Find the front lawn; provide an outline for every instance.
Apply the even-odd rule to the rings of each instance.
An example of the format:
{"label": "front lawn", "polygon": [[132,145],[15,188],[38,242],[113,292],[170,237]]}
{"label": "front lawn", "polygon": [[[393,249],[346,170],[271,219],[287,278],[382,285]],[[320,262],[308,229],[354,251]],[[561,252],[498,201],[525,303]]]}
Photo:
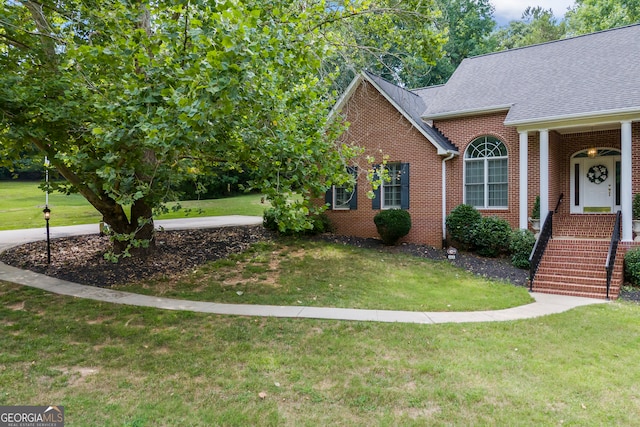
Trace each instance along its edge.
{"label": "front lawn", "polygon": [[[27,181],[0,181],[0,230],[22,229],[44,227],[44,220],[42,210],[45,204],[45,193],[38,188],[39,182]],[[261,196],[256,193],[221,199],[183,201],[179,203],[183,209],[158,216],[156,219],[232,215],[245,215],[262,216],[264,211],[270,205],[261,203]],[[61,226],[96,223],[102,219],[98,211],[89,204],[85,198],[78,194],[66,195],[52,192],[49,196],[49,207],[51,211],[51,226]],[[176,204],[171,202],[168,207]]]}
{"label": "front lawn", "polygon": [[322,242],[291,239],[256,244],[246,252],[199,267],[183,274],[167,275],[157,279],[117,287],[130,292],[184,299],[231,303],[313,306],[422,311],[462,311],[495,310],[527,304],[533,301],[525,288],[483,278],[453,266],[447,261],[434,261],[408,255]]}
{"label": "front lawn", "polygon": [[496,323],[427,325],[220,316],[115,305],[57,295],[0,282],[0,334],[3,338],[0,354],[0,405],[64,405],[67,426],[155,426],[159,425],[222,426],[318,426],[341,425],[419,426],[430,425],[577,425],[582,426],[635,425],[640,415],[640,370],[636,369],[640,344],[640,306],[622,302],[582,307],[566,313],[528,320]]}

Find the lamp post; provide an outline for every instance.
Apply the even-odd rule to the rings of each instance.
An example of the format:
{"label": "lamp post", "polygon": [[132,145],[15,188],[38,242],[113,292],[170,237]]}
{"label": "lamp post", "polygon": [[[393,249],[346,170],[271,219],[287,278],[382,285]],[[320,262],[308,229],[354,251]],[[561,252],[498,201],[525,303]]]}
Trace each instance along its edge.
{"label": "lamp post", "polygon": [[49,265],[51,261],[50,242],[50,231],[49,226],[50,214],[51,210],[47,207],[46,206],[43,210],[44,216],[46,223],[47,246],[47,262]]}

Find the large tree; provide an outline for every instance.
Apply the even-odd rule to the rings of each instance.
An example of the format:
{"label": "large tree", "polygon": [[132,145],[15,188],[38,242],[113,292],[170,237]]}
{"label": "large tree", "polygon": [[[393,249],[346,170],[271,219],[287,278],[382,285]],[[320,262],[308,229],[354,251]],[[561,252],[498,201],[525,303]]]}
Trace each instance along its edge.
{"label": "large tree", "polygon": [[[266,193],[286,226],[296,230],[308,227],[307,214],[314,209],[311,200],[330,185],[351,179],[344,166],[358,148],[334,145],[342,125],[326,121],[333,94],[328,91],[337,68],[326,74],[326,59],[354,47],[343,24],[384,26],[411,17],[407,25],[416,29],[420,19],[429,27],[428,9],[421,8],[418,0],[410,14],[390,2],[341,2],[274,0],[183,1],[147,0],[8,0],[3,2],[0,32],[0,156],[6,166],[31,144],[47,156],[66,181],[61,191],[78,191],[100,212],[115,231],[115,254],[148,253],[154,246],[153,214],[172,198],[175,185],[212,165],[227,170],[250,168],[254,175],[252,186]],[[403,34],[405,46],[416,39],[408,28]],[[434,36],[423,43],[419,53],[433,51],[427,42],[438,39]],[[413,32],[416,36],[431,35],[431,29]],[[291,198],[295,191],[303,198]]]}
{"label": "large tree", "polygon": [[496,25],[493,16],[494,9],[489,0],[436,0],[434,4],[436,13],[434,21],[435,28],[442,34],[445,41],[441,55],[414,55],[403,62],[403,66],[397,68],[397,80],[409,87],[420,87],[446,83],[463,59],[472,56],[488,53],[492,51],[492,46],[488,43],[490,35]]}
{"label": "large tree", "polygon": [[640,22],[640,0],[576,0],[575,5],[570,11],[566,13],[565,18],[568,24],[568,29],[571,35],[579,35],[608,29]]}
{"label": "large tree", "polygon": [[511,21],[508,26],[500,29],[494,33],[492,37],[496,46],[494,50],[501,50],[522,47],[557,40],[566,36],[566,25],[564,21],[558,21],[554,15],[552,9],[544,9],[540,7],[529,7],[524,11],[520,21]]}

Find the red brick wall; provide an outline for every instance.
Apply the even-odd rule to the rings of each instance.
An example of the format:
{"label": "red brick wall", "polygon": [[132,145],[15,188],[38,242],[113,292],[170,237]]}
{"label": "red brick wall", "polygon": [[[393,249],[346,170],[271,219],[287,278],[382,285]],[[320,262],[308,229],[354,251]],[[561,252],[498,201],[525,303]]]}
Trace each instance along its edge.
{"label": "red brick wall", "polygon": [[358,199],[358,209],[351,211],[326,211],[338,233],[351,236],[379,238],[372,218],[380,211],[372,209],[372,202],[366,195],[372,189],[366,178],[366,171],[370,166],[365,159],[366,155],[372,156],[380,163],[384,155],[389,155],[388,163],[405,162],[410,164],[410,209],[412,228],[410,232],[402,241],[407,241],[440,247],[442,243],[441,194],[441,160],[435,147],[416,129],[369,83],[363,82],[343,108],[343,113],[350,124],[348,131],[343,136],[344,141],[366,148],[366,152],[358,161],[359,174],[357,195]]}
{"label": "red brick wall", "polygon": [[469,144],[478,137],[488,135],[496,137],[506,145],[508,156],[509,200],[507,209],[479,209],[484,216],[495,215],[505,219],[515,228],[519,226],[519,135],[514,128],[505,127],[503,123],[505,119],[506,112],[487,115],[460,118],[435,122],[434,125],[458,147],[460,155],[447,163],[447,213],[463,202],[463,183],[464,153]]}
{"label": "red brick wall", "polygon": [[[327,211],[339,234],[363,237],[378,237],[372,218],[380,211],[371,209],[371,200],[366,196],[371,187],[366,178],[366,171],[370,166],[365,159],[366,154],[372,156],[379,162],[384,154],[389,156],[388,162],[410,162],[410,211],[413,225],[411,232],[402,241],[422,243],[440,247],[442,242],[442,220],[441,189],[442,157],[438,156],[435,147],[416,129],[370,84],[363,82],[343,108],[343,113],[350,125],[342,140],[365,148],[366,152],[359,160],[358,209],[354,211]],[[506,112],[436,121],[434,125],[455,144],[461,155],[447,162],[447,213],[463,202],[463,181],[464,153],[468,145],[478,137],[488,135],[496,137],[506,144],[508,152],[509,200],[507,209],[480,209],[483,216],[496,215],[505,219],[516,229],[519,225],[519,136],[516,129],[504,126]],[[560,194],[564,192],[564,200],[560,207],[560,213],[568,213],[570,208],[570,192],[571,156],[577,152],[592,147],[620,149],[620,129],[612,130],[564,134],[551,130],[549,134],[549,209],[554,208]],[[528,214],[532,210],[535,199],[539,192],[539,132],[530,132],[528,136]],[[640,192],[640,123],[633,123],[633,193]]]}

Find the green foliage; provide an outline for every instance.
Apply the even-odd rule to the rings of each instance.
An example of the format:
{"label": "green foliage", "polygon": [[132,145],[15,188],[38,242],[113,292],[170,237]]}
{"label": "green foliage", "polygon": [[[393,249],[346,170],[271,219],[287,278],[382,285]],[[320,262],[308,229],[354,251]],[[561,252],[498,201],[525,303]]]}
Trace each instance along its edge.
{"label": "green foliage", "polygon": [[472,247],[473,243],[473,231],[482,218],[482,216],[476,208],[470,205],[462,204],[454,208],[446,218],[446,225],[450,238],[452,239],[458,244],[462,245],[466,249]]}
{"label": "green foliage", "polygon": [[265,211],[263,217],[263,226],[269,230],[274,231],[286,236],[291,236],[314,235],[328,232],[332,232],[334,228],[329,218],[324,212],[316,213],[312,215],[311,214],[307,220],[309,227],[302,230],[293,229],[287,226],[290,218],[282,218],[281,215],[290,213],[287,211],[280,211],[276,208],[271,208],[266,210]]}
{"label": "green foliage", "polygon": [[313,234],[331,233],[331,232],[335,231],[335,228],[331,221],[329,217],[326,213],[322,212],[322,213],[316,215],[312,217],[313,230]]}
{"label": "green foliage", "polygon": [[[323,69],[330,73],[340,69],[334,87],[338,92],[342,92],[353,78],[356,72],[365,69],[396,83],[415,83],[404,76],[418,76],[423,77],[434,62],[444,54],[442,47],[446,40],[446,31],[435,1],[411,0],[385,0],[363,1],[344,1],[346,13],[337,13],[327,35],[333,41],[340,44],[341,48],[324,58]],[[334,12],[340,12],[336,6],[342,2],[331,2]],[[364,4],[369,5],[360,13],[353,13]],[[344,15],[351,15],[350,19],[344,19]]]}
{"label": "green foliage", "polygon": [[387,210],[383,210],[374,216],[374,221],[377,230],[382,240],[385,245],[395,245],[400,238],[408,234],[411,228],[411,217],[408,211],[399,209],[391,209]]}
{"label": "green foliage", "polygon": [[251,178],[247,172],[219,170],[214,168],[210,168],[202,173],[189,177],[174,188],[180,195],[180,199],[185,200],[200,200],[213,199],[232,196],[243,193],[243,189]]}
{"label": "green foliage", "polygon": [[626,252],[624,259],[624,266],[625,280],[631,283],[636,286],[640,286],[640,248],[634,248]]}
{"label": "green foliage", "polygon": [[571,35],[579,35],[614,28],[637,23],[640,21],[640,0],[576,0],[575,5],[571,10],[566,13],[565,18]]}
{"label": "green foliage", "polygon": [[527,269],[530,267],[529,258],[536,241],[534,234],[528,230],[517,229],[511,232],[509,248],[509,252],[511,255],[511,263],[518,268]]}
{"label": "green foliage", "polygon": [[535,199],[534,205],[531,214],[531,218],[534,219],[540,219],[540,197],[538,194]]}
{"label": "green foliage", "polygon": [[[245,189],[260,191],[271,202],[285,228],[300,232],[312,228],[313,200],[323,194],[329,185],[350,179],[345,167],[359,151],[356,147],[334,144],[345,127],[339,121],[331,122],[327,114],[336,97],[330,89],[342,63],[327,58],[385,57],[389,62],[402,58],[435,55],[442,39],[430,24],[430,4],[414,0],[399,5],[390,0],[335,3],[276,1],[220,2],[197,0],[186,2],[84,2],[68,0],[47,8],[28,0],[4,4],[0,33],[0,166],[9,167],[22,153],[35,147],[48,157],[67,182],[57,188],[64,192],[79,191],[101,214],[117,234],[138,239],[149,232],[137,226],[168,201],[176,200],[183,184],[202,190],[204,170],[215,169],[219,177],[250,176]],[[372,44],[393,52],[388,56],[363,47]],[[400,51],[410,45],[413,51],[405,55]],[[380,45],[380,33],[388,40]]]}
{"label": "green foliage", "polygon": [[411,62],[411,66],[402,68],[399,74],[408,87],[423,87],[438,84],[444,84],[462,61],[466,58],[491,52],[493,47],[490,36],[496,24],[493,18],[493,7],[489,0],[436,0],[435,5],[440,14],[434,18],[437,26],[447,30],[448,38],[442,49],[444,54],[433,63],[426,63],[421,57],[417,57]]}
{"label": "green foliage", "polygon": [[476,250],[479,255],[487,257],[495,257],[508,251],[510,246],[511,233],[512,231],[509,223],[505,220],[496,216],[483,217],[473,230],[472,235],[473,243],[477,249]]}
{"label": "green foliage", "polygon": [[633,199],[632,206],[632,216],[633,220],[640,220],[640,193],[636,194],[635,194]]}
{"label": "green foliage", "polygon": [[263,216],[263,226],[267,229],[273,231],[279,231],[277,219],[276,214],[277,214],[275,209],[271,208],[266,210],[265,209]]}
{"label": "green foliage", "polygon": [[529,7],[524,11],[521,21],[511,21],[509,25],[496,31],[491,37],[495,40],[496,50],[501,50],[517,48],[556,40],[563,38],[566,33],[566,25],[564,20],[558,20],[554,15],[552,9],[545,10],[539,7]]}

